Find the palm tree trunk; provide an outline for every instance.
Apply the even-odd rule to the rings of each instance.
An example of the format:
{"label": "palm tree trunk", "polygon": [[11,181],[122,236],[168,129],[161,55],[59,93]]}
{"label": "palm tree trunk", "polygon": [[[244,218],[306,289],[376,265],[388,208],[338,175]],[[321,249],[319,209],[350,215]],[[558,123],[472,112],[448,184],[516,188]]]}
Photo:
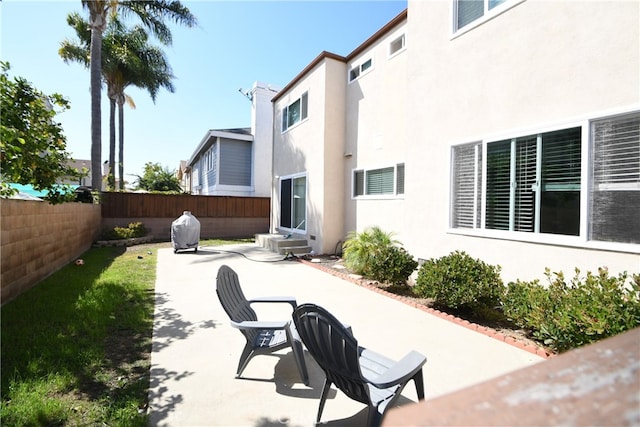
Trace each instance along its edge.
{"label": "palm tree trunk", "polygon": [[116,100],[114,95],[109,94],[110,110],[109,130],[110,134],[109,143],[109,162],[108,166],[107,187],[108,190],[115,190],[115,161],[116,139],[115,116],[116,104]]}
{"label": "palm tree trunk", "polygon": [[102,189],[101,131],[101,60],[102,34],[101,23],[92,22],[91,29],[90,77],[91,105],[91,161],[92,177],[91,181],[93,189],[99,191]]}
{"label": "palm tree trunk", "polygon": [[120,190],[124,190],[124,172],[123,161],[124,157],[123,153],[124,143],[124,116],[123,112],[124,96],[120,96],[118,100],[118,110],[119,128],[118,132],[119,144],[119,158],[118,165],[119,187]]}

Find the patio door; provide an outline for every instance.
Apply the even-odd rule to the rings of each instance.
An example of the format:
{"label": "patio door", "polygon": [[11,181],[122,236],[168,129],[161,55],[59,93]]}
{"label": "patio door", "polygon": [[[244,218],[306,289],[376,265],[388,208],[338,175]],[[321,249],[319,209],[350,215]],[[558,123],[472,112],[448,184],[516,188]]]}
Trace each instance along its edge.
{"label": "patio door", "polygon": [[281,178],[280,181],[280,227],[294,231],[306,231],[306,175]]}

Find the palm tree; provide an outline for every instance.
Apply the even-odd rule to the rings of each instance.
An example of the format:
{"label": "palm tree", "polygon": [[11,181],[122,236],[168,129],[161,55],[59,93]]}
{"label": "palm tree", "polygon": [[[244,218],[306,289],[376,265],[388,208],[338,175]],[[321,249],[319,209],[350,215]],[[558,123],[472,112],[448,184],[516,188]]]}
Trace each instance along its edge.
{"label": "palm tree", "polygon": [[89,24],[91,32],[90,55],[91,122],[91,148],[92,188],[101,189],[101,110],[100,106],[101,96],[102,35],[106,28],[108,19],[118,14],[123,16],[136,15],[140,20],[145,28],[149,29],[158,39],[163,44],[170,45],[172,40],[169,28],[165,23],[165,19],[169,19],[177,23],[191,27],[196,25],[196,17],[178,0],[154,0],[146,1],[124,0],[81,0],[82,6],[89,10]]}
{"label": "palm tree", "polygon": [[[119,145],[118,149],[119,155],[118,167],[119,185],[120,190],[124,189],[124,103],[126,102],[135,109],[134,101],[123,92],[130,84],[147,90],[153,101],[155,103],[159,89],[164,88],[173,94],[175,90],[172,81],[174,76],[165,54],[160,48],[148,44],[148,36],[145,31],[135,30],[129,33],[125,32],[120,34],[126,36],[121,42],[127,47],[126,51],[131,54],[118,59],[111,64],[105,64],[105,76],[110,92],[110,100],[115,100],[118,108],[118,118],[119,126],[118,133]],[[108,50],[117,51],[121,44],[117,44]]]}
{"label": "palm tree", "polygon": [[[133,85],[147,90],[155,103],[159,88],[163,87],[172,92],[175,90],[171,81],[174,77],[163,51],[157,47],[148,45],[148,35],[140,25],[128,31],[118,19],[112,19],[107,27],[103,36],[102,59],[102,74],[107,86],[107,91],[110,102],[110,140],[108,185],[111,190],[115,187],[115,112],[117,103],[119,114],[119,165],[120,189],[124,189],[123,162],[124,130],[124,119],[123,106],[126,101],[134,109],[135,103],[124,91],[126,87]],[[80,44],[67,40],[61,43],[60,54],[66,62],[73,60],[89,67],[90,35],[89,24],[79,14],[75,13],[67,17],[68,22],[76,31]]]}

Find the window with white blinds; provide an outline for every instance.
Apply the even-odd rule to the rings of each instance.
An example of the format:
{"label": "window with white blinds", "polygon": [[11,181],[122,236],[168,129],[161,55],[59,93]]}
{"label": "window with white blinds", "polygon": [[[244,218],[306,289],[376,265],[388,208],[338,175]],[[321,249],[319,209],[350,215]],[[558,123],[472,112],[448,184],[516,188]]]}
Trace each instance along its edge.
{"label": "window with white blinds", "polygon": [[495,142],[487,143],[487,177],[486,228],[515,231],[575,235],[579,233],[580,204],[581,128],[575,128]]}
{"label": "window with white blinds", "polygon": [[355,170],[353,173],[353,197],[365,196],[396,195],[404,194],[404,164],[396,164],[398,165],[383,168],[366,170]]}
{"label": "window with white blinds", "polygon": [[[453,229],[481,229],[570,236],[582,236],[587,241],[633,244],[640,244],[640,112],[629,113],[585,122],[580,126],[497,141],[480,142],[452,147],[452,166],[450,224]],[[588,148],[583,140],[588,128]],[[581,215],[581,207],[588,210]],[[588,222],[581,227],[581,219]],[[583,152],[590,155],[584,159]]]}
{"label": "window with white blinds", "polygon": [[489,14],[497,6],[510,0],[454,0],[455,20],[455,26],[454,30],[458,30],[475,21]]}
{"label": "window with white blinds", "polygon": [[452,228],[480,228],[481,215],[482,175],[482,145],[478,143],[453,147],[453,166],[452,223]]}
{"label": "window with white blinds", "polygon": [[590,215],[589,233],[592,240],[640,244],[640,112],[591,122],[592,180],[589,197]]}

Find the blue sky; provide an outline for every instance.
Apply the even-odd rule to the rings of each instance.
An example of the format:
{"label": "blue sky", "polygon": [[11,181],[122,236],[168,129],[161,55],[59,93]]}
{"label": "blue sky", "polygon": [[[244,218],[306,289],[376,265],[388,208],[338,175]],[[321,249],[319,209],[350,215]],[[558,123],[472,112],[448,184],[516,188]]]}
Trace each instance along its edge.
{"label": "blue sky", "polygon": [[[175,76],[175,94],[161,90],[154,105],[146,92],[131,87],[126,91],[135,101],[136,109],[125,109],[125,175],[141,175],[145,162],[158,163],[173,170],[177,168],[179,161],[188,159],[208,129],[242,127],[250,126],[250,102],[238,92],[239,88],[250,89],[256,79],[282,88],[290,81],[323,50],[345,56],[407,7],[407,1],[196,1],[182,0],[199,21],[199,27],[189,29],[172,25],[173,46],[164,47]],[[66,23],[66,15],[74,11],[83,12],[80,1],[44,1],[2,0],[0,4],[1,21],[0,58],[11,63],[10,76],[22,76],[46,94],[60,93],[70,101],[72,109],[58,116],[67,138],[67,149],[75,159],[90,159],[90,110],[89,71],[78,64],[65,64],[57,53],[62,40],[75,37],[73,31]],[[108,160],[108,103],[103,89],[102,104],[102,161]],[[124,176],[130,183],[136,177]]]}

